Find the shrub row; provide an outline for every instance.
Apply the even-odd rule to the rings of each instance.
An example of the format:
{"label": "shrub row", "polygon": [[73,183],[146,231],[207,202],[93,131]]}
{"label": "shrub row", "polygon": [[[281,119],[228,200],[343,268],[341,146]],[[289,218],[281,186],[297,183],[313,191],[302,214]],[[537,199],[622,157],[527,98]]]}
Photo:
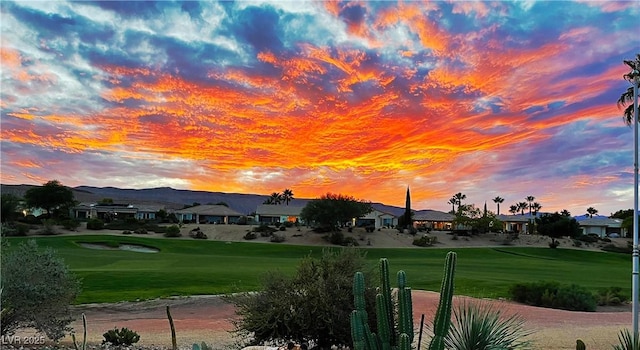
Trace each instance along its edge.
{"label": "shrub row", "polygon": [[566,285],[551,281],[543,281],[541,282],[515,284],[509,290],[509,294],[512,300],[529,305],[559,309],[574,311],[596,311],[596,305],[618,305],[629,299],[621,293],[621,289],[617,288],[610,288],[600,292],[597,296],[585,288],[574,284]]}

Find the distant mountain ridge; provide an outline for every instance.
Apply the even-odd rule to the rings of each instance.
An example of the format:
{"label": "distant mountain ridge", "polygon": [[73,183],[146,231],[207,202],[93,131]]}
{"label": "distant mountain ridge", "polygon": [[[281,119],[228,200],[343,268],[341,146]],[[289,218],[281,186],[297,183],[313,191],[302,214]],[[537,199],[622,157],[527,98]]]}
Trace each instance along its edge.
{"label": "distant mountain ridge", "polygon": [[[215,204],[221,202],[227,203],[231,209],[244,214],[250,214],[270,196],[268,195],[231,193],[186,190],[182,190],[165,187],[142,189],[124,189],[113,187],[78,186],[73,188],[75,199],[81,202],[97,202],[104,198],[110,198],[117,202],[127,202],[131,204],[154,204],[163,205],[171,209],[179,209],[196,202],[202,204]],[[0,192],[5,193],[11,193],[23,198],[25,192],[35,185],[6,185],[2,184]],[[404,212],[404,208],[386,205],[381,203],[372,203],[373,207],[378,210],[399,216]],[[294,198],[288,205],[302,207],[312,199]]]}

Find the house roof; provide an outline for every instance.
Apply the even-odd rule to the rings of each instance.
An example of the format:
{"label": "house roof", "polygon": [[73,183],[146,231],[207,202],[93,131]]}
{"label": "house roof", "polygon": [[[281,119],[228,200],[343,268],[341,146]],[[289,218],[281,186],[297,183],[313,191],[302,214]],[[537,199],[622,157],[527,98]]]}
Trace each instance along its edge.
{"label": "house roof", "polygon": [[594,217],[592,218],[588,218],[577,220],[579,225],[581,226],[604,227],[621,227],[622,220],[605,217]]}
{"label": "house roof", "polygon": [[256,212],[257,215],[266,216],[299,216],[303,208],[303,207],[298,206],[278,205],[274,205],[262,204],[257,207]]}
{"label": "house roof", "polygon": [[445,222],[450,222],[454,220],[455,216],[451,214],[440,211],[432,210],[420,210],[415,213],[413,219],[415,221],[422,221]]}
{"label": "house roof", "polygon": [[528,222],[534,217],[527,214],[523,215],[506,215],[502,214],[497,216],[497,219],[503,222],[517,222],[524,223]]}
{"label": "house roof", "polygon": [[192,214],[214,216],[241,216],[244,215],[227,207],[223,205],[201,205],[178,210],[175,211],[175,213],[180,214]]}

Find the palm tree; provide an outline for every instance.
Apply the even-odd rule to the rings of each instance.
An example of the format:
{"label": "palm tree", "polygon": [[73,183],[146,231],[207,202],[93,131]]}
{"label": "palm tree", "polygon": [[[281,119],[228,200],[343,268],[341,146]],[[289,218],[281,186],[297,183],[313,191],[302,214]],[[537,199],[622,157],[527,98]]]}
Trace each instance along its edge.
{"label": "palm tree", "polygon": [[565,209],[563,209],[560,213],[561,215],[566,217],[570,217],[571,215],[569,211]]}
{"label": "palm tree", "polygon": [[529,210],[529,217],[531,217],[532,211],[532,206],[535,199],[535,197],[533,196],[526,196],[527,206]]}
{"label": "palm tree", "polygon": [[590,218],[591,218],[598,213],[598,210],[592,207],[590,207],[587,209],[587,213],[588,213]]}
{"label": "palm tree", "polygon": [[538,212],[540,211],[542,207],[538,202],[534,202],[531,206],[530,204],[530,210],[533,210],[533,215],[536,216],[537,216]]}
{"label": "palm tree", "polygon": [[520,210],[522,215],[524,215],[524,210],[528,208],[528,204],[525,202],[520,202],[516,204],[518,208],[518,210]]}
{"label": "palm tree", "polygon": [[[466,195],[461,193],[462,192],[457,192],[452,198],[458,206],[458,209],[459,211],[463,200],[466,199]],[[454,211],[455,213],[455,210]]]}
{"label": "palm tree", "polygon": [[498,196],[496,196],[493,200],[497,205],[497,215],[500,215],[500,204],[504,202],[504,198],[502,198]]}
{"label": "palm tree", "polygon": [[283,200],[282,194],[281,194],[278,192],[273,192],[268,200],[270,200],[270,204],[269,202],[268,204],[278,205],[282,203],[282,198]]}
{"label": "palm tree", "polygon": [[[625,107],[623,114],[623,119],[627,125],[631,125],[634,118],[633,103],[634,94],[633,91],[633,86],[630,86],[620,97],[617,102],[618,107]],[[640,70],[640,52],[636,57],[635,61],[629,60],[624,60],[623,62],[630,67],[632,71],[622,76],[624,79],[632,83],[635,78]]]}
{"label": "palm tree", "polygon": [[292,191],[293,190],[286,188],[288,189],[283,190],[281,197],[287,206],[291,200],[292,200],[294,195]]}
{"label": "palm tree", "polygon": [[514,215],[519,211],[519,207],[516,205],[511,205],[509,211],[511,213]]}
{"label": "palm tree", "polygon": [[454,214],[455,212],[455,205],[457,202],[456,203],[456,199],[457,198],[453,197],[452,198],[451,197],[447,203],[452,205],[452,209],[451,213]]}

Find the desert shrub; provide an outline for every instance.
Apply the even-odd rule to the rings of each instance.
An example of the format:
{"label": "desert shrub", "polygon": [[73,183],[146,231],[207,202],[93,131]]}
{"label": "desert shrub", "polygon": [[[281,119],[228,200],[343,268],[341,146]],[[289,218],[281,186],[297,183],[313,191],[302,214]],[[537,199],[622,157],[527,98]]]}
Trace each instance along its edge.
{"label": "desert shrub", "polygon": [[343,239],[341,245],[344,246],[354,247],[359,245],[358,241],[353,237],[348,236]]}
{"label": "desert shrub", "polygon": [[54,235],[58,234],[58,233],[55,228],[55,221],[52,219],[46,219],[48,220],[43,220],[43,227],[41,231],[41,234],[46,235]]}
{"label": "desert shrub", "polygon": [[257,238],[257,234],[255,232],[249,231],[251,232],[248,232],[242,237],[246,240],[253,240]]}
{"label": "desert shrub", "polygon": [[[273,234],[270,239],[270,241],[276,243],[280,243],[285,241],[285,236],[280,234]],[[281,227],[284,228],[284,226]]]}
{"label": "desert shrub", "polygon": [[35,241],[30,240],[17,246],[16,250],[9,250],[7,246],[2,247],[1,281],[3,288],[1,295],[2,312],[0,314],[0,335],[5,336],[14,334],[16,330],[24,328],[34,328],[56,342],[72,329],[68,326],[74,319],[69,307],[80,292],[80,282],[69,270],[62,259],[51,249],[40,250]]}
{"label": "desert shrub", "polygon": [[284,227],[289,228],[293,227],[294,225],[294,223],[290,221],[285,221],[283,224]]}
{"label": "desert shrub", "polygon": [[437,237],[435,236],[423,235],[422,237],[414,239],[413,244],[414,245],[422,247],[428,247],[433,246],[436,242],[437,244]]}
{"label": "desert shrub", "polygon": [[324,238],[330,243],[336,245],[342,245],[345,238],[344,234],[343,233],[339,231],[334,231],[336,232],[332,232]]}
{"label": "desert shrub", "polygon": [[72,219],[65,219],[67,220],[63,220],[61,224],[62,224],[63,228],[67,229],[68,230],[74,231],[80,226],[80,222],[78,220]]}
{"label": "desert shrub", "polygon": [[612,242],[610,238],[606,237],[602,238],[601,237],[601,241],[608,243],[611,243]]}
{"label": "desert shrub", "polygon": [[516,284],[510,287],[508,292],[512,300],[529,305],[559,309],[574,311],[595,311],[596,307],[596,298],[591,292],[580,286],[574,284],[570,285],[563,285],[557,282],[541,281],[543,282],[525,283]]}
{"label": "desert shrub", "polygon": [[132,232],[128,230],[125,230],[121,233],[127,235],[131,235],[132,233]]}
{"label": "desert shrub", "polygon": [[582,245],[582,241],[575,239],[573,241],[573,246],[576,247],[581,247]]}
{"label": "desert shrub", "polygon": [[203,232],[199,230],[198,231],[194,231],[190,232],[190,236],[195,239],[208,239],[208,236]]}
{"label": "desert shrub", "polygon": [[27,224],[33,225],[37,225],[41,224],[41,219],[40,217],[36,217],[32,214],[28,214],[30,215],[26,215],[23,219],[18,220]]}
{"label": "desert shrub", "polygon": [[277,231],[278,230],[263,223],[253,229],[255,230],[253,231],[260,233],[260,236],[263,237],[270,237],[273,233]]}
{"label": "desert shrub", "polygon": [[366,225],[365,230],[366,232],[373,233],[375,230],[375,226],[371,225],[367,226]]}
{"label": "desert shrub", "polygon": [[551,239],[553,240],[548,244],[550,248],[554,249],[558,247],[560,244],[561,243],[557,240],[555,239]]}
{"label": "desert shrub", "polygon": [[275,222],[274,225],[276,228],[280,228],[281,225],[283,225],[279,222]]}
{"label": "desert shrub", "polygon": [[632,244],[630,241],[629,244],[625,247],[621,247],[617,246],[614,244],[608,244],[601,248],[604,251],[617,253],[632,254],[633,249]]}
{"label": "desert shrub", "polygon": [[[138,228],[134,230],[133,233],[138,234],[148,234],[148,233],[147,229],[143,228]],[[166,231],[165,232],[166,234]]]}
{"label": "desert shrub", "polygon": [[595,243],[599,240],[597,236],[589,235],[579,235],[581,236],[577,237],[578,240],[587,243]]}
{"label": "desert shrub", "polygon": [[623,304],[629,301],[629,296],[623,293],[621,287],[610,287],[599,291],[597,295],[597,304],[600,306],[615,306]]}
{"label": "desert shrub", "polygon": [[31,228],[31,226],[27,224],[21,223],[4,223],[2,224],[1,235],[4,236],[8,236],[6,237],[15,236],[26,236]]}
{"label": "desert shrub", "polygon": [[124,327],[119,330],[115,328],[104,333],[103,336],[104,337],[103,344],[110,343],[115,346],[119,346],[123,345],[128,346],[138,342],[140,337],[136,332],[125,327]]}
{"label": "desert shrub", "polygon": [[283,225],[279,227],[279,231],[286,231],[286,227],[287,226]]}
{"label": "desert shrub", "polygon": [[371,282],[376,281],[375,275],[366,261],[362,251],[353,249],[325,249],[319,259],[309,256],[301,260],[293,274],[286,274],[277,270],[268,272],[262,277],[259,292],[241,293],[226,296],[225,300],[234,304],[237,318],[234,324],[236,333],[244,338],[251,337],[250,344],[259,344],[275,342],[283,343],[291,339],[305,340],[314,343],[321,348],[327,349],[333,344],[351,344],[350,315],[354,308],[353,299],[353,276],[356,271],[365,271],[367,286],[365,298],[371,316],[375,314],[373,306],[375,302],[375,288],[371,287]]}
{"label": "desert shrub", "polygon": [[98,219],[89,219],[91,220],[87,221],[87,229],[94,230],[100,230],[104,228],[104,223],[102,220]]}
{"label": "desert shrub", "polygon": [[126,217],[124,220],[125,223],[128,224],[138,224],[140,221],[134,217]]}
{"label": "desert shrub", "polygon": [[167,227],[163,235],[165,237],[179,237],[181,236],[180,229],[177,225],[172,225],[168,227]]}

